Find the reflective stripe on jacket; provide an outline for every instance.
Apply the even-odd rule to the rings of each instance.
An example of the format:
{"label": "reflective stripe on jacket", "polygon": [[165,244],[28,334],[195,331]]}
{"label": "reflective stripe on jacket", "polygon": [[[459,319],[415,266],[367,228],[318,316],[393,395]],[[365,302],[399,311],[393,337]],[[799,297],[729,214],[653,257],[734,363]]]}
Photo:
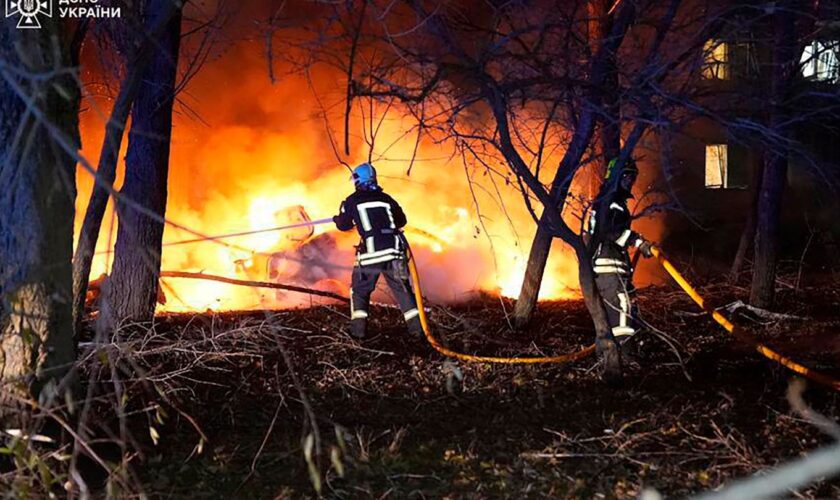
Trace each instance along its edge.
{"label": "reflective stripe on jacket", "polygon": [[359,189],[348,197],[341,205],[339,214],[333,218],[337,227],[343,231],[348,231],[355,227],[359,233],[361,238],[357,254],[357,262],[361,265],[366,265],[384,262],[404,257],[404,250],[399,230],[406,225],[406,217],[400,205],[391,197],[379,189],[373,190]]}

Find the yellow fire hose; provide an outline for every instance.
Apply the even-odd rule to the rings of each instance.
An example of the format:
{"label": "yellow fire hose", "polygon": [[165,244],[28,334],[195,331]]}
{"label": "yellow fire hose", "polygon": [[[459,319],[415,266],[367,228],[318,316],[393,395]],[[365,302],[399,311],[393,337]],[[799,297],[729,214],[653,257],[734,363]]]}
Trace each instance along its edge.
{"label": "yellow fire hose", "polygon": [[664,256],[657,247],[651,247],[652,253],[667,272],[692,299],[695,303],[711,315],[714,320],[735,337],[751,344],[761,354],[769,359],[778,363],[792,371],[835,390],[840,390],[840,381],[834,378],[806,367],[789,358],[774,351],[765,345],[751,338],[718,311],[705,305],[705,301],[699,294]]}
{"label": "yellow fire hose", "polygon": [[[810,369],[776,352],[764,345],[747,337],[739,328],[736,334],[736,326],[718,311],[705,305],[705,301],[665,257],[657,247],[651,247],[653,255],[669,274],[688,295],[718,323],[731,334],[753,345],[759,353],[789,369],[814,381],[840,391],[840,381],[822,373]],[[408,266],[411,277],[420,320],[426,339],[435,350],[446,356],[469,362],[479,362],[513,364],[530,364],[563,363],[579,360],[595,352],[594,344],[572,353],[549,357],[525,357],[521,358],[482,356],[471,355],[454,351],[445,347],[432,335],[424,306],[419,276],[413,254],[409,248]]]}
{"label": "yellow fire hose", "polygon": [[426,340],[437,351],[446,356],[469,362],[478,362],[512,364],[528,364],[561,363],[576,361],[594,353],[595,349],[594,344],[572,353],[550,357],[527,357],[519,358],[503,357],[479,356],[462,353],[451,350],[442,345],[431,333],[423,302],[419,277],[413,254],[409,248],[408,266],[411,277],[420,320]]}

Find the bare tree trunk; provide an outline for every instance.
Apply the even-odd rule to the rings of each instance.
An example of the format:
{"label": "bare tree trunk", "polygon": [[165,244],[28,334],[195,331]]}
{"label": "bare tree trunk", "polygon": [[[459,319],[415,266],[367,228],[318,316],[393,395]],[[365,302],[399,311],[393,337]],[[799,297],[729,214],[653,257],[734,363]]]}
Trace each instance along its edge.
{"label": "bare tree trunk", "polygon": [[[610,53],[610,57],[605,60],[605,74],[601,95],[603,114],[600,119],[599,138],[601,153],[601,176],[593,175],[593,182],[595,190],[592,194],[593,198],[596,193],[610,160],[619,156],[621,145],[621,117],[618,70],[614,53]],[[593,23],[592,39],[596,43],[612,30],[612,18],[607,14],[609,7],[614,3],[604,0],[592,0],[589,4],[593,6],[593,17],[597,15],[597,21]]]}
{"label": "bare tree trunk", "polygon": [[515,328],[522,329],[531,321],[536,305],[547,262],[554,236],[548,228],[549,224],[548,217],[544,214],[540,219],[534,239],[530,250],[523,283],[518,299],[515,306],[513,316]]}
{"label": "bare tree trunk", "polygon": [[138,87],[140,74],[135,71],[130,71],[123,83],[106,127],[105,137],[102,146],[96,174],[100,182],[94,185],[86,211],[73,261],[73,285],[74,293],[73,310],[76,327],[80,328],[84,312],[85,297],[87,291],[94,254],[109,196],[108,192],[102,184],[111,185],[115,182],[117,163],[127,117]]}
{"label": "bare tree trunk", "polygon": [[[549,223],[548,216],[544,213],[539,222],[531,247],[522,286],[513,314],[514,326],[518,329],[524,328],[531,320],[535,311],[544,274],[551,248],[553,237],[548,229]],[[603,90],[599,98],[602,104],[601,110],[607,115],[600,117],[599,140],[603,155],[604,168],[610,158],[617,157],[620,150],[620,126],[618,90],[618,76],[616,70],[614,50],[610,50],[605,46],[608,51],[599,70],[603,72]],[[608,6],[606,0],[592,0],[588,5],[588,14],[592,20],[589,24],[591,46],[596,47],[612,29],[612,19],[608,13]],[[593,176],[590,188],[594,188],[598,180]],[[552,186],[553,190],[559,191],[559,186]]]}
{"label": "bare tree trunk", "polygon": [[775,146],[767,152],[759,195],[755,244],[755,253],[750,300],[752,306],[766,309],[772,307],[774,301],[777,257],[779,241],[781,204],[787,176],[790,127],[786,124],[787,120],[786,102],[796,65],[796,43],[795,30],[796,16],[792,15],[789,8],[793,2],[782,2],[775,13],[774,28],[775,33],[770,98],[771,108],[769,126],[774,135]]}
{"label": "bare tree trunk", "polygon": [[103,185],[112,185],[115,179],[119,153],[129,112],[141,87],[142,77],[151,60],[153,54],[157,49],[158,38],[165,28],[168,20],[175,11],[175,5],[169,1],[168,9],[144,37],[131,61],[127,62],[128,71],[122,83],[107,124],[97,169],[98,182],[94,186],[86,212],[73,261],[73,312],[77,330],[83,317],[85,300],[93,258],[109,196],[108,192]]}
{"label": "bare tree trunk", "polygon": [[[111,325],[125,318],[134,321],[149,321],[153,316],[157,297],[164,224],[134,209],[131,204],[136,203],[163,217],[166,209],[168,172],[174,96],[180,43],[181,11],[177,10],[168,20],[164,33],[157,41],[157,48],[143,76],[140,90],[132,110],[132,122],[126,159],[126,175],[121,195],[127,199],[118,201],[119,224],[115,249],[114,266],[109,288],[105,289],[108,314],[103,314],[103,319]],[[147,24],[166,12],[167,5],[172,5],[172,0],[150,0],[147,12]]]}
{"label": "bare tree trunk", "polygon": [[608,319],[606,309],[595,280],[596,276],[592,267],[592,260],[589,250],[581,241],[575,248],[579,266],[579,281],[586,306],[592,318],[596,333],[596,351],[603,356],[605,363],[604,377],[613,382],[621,377],[622,367],[620,351],[615,341]]}
{"label": "bare tree trunk", "polygon": [[755,165],[751,189],[750,204],[745,225],[740,238],[739,243],[730,271],[730,282],[735,283],[737,282],[748,252],[755,238],[759,194],[761,187],[761,180],[763,172],[763,155],[760,156]]}
{"label": "bare tree trunk", "polygon": [[778,254],[780,217],[782,197],[786,181],[787,165],[787,158],[779,154],[773,154],[766,164],[757,220],[755,239],[755,256],[751,283],[750,304],[759,308],[768,309],[773,306],[775,294],[776,269]]}
{"label": "bare tree trunk", "polygon": [[74,361],[71,270],[75,184],[75,158],[59,145],[78,149],[80,144],[78,124],[80,93],[75,73],[70,30],[64,20],[41,18],[42,29],[17,29],[13,20],[6,20],[0,28],[0,60],[15,72],[0,68],[0,186],[0,309],[0,428],[19,425],[26,415],[15,412],[18,398],[40,398],[41,404],[47,406],[58,397],[63,403],[63,393],[73,386],[67,375]]}

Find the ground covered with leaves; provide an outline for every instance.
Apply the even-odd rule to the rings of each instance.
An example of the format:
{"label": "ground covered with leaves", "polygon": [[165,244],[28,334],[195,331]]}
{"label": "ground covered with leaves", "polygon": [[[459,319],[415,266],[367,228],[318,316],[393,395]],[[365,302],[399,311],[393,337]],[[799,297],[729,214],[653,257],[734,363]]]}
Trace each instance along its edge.
{"label": "ground covered with leaves", "polygon": [[[643,333],[622,387],[609,387],[599,380],[595,356],[566,365],[513,366],[451,362],[433,350],[425,340],[404,333],[399,310],[374,307],[369,339],[358,341],[347,335],[347,315],[343,305],[288,311],[160,316],[154,328],[126,327],[115,342],[88,352],[85,374],[94,393],[122,392],[121,398],[101,398],[92,410],[100,427],[131,441],[133,478],[149,496],[175,498],[296,497],[370,498],[633,497],[649,487],[671,497],[705,490],[803,454],[830,440],[792,411],[785,395],[791,375],[726,333],[673,286],[641,289],[638,300],[645,319],[660,332]],[[430,314],[436,334],[453,350],[492,355],[531,356],[573,351],[592,343],[592,326],[582,301],[544,303],[529,330],[513,333],[505,316],[512,304],[491,297],[455,307],[433,307]],[[782,290],[779,309],[792,317],[771,320],[742,317],[739,321],[769,344],[824,372],[840,376],[840,293],[834,286]],[[834,418],[840,411],[837,393],[809,383],[804,399],[816,410]],[[746,289],[712,283],[701,289],[718,306],[745,297]],[[839,497],[840,481],[825,481],[798,493],[806,497]],[[116,418],[113,401],[119,401],[123,418]]]}

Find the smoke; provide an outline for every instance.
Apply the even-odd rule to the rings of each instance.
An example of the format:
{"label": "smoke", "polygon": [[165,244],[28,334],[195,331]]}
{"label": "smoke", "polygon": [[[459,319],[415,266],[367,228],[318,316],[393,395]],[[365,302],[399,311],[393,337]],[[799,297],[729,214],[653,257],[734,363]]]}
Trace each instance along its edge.
{"label": "smoke", "polygon": [[[289,208],[301,206],[312,220],[336,214],[342,200],[353,191],[347,168],[338,161],[325,126],[325,118],[334,134],[342,132],[345,75],[317,67],[309,78],[278,70],[286,75],[273,85],[268,76],[262,43],[246,40],[232,44],[223,55],[208,61],[178,97],[173,126],[167,218],[206,234],[220,234],[266,228],[288,223]],[[364,117],[360,106],[354,106],[351,122],[351,156],[344,160],[352,166],[373,157],[383,187],[403,206],[409,221],[408,235],[417,257],[426,293],[435,301],[455,302],[470,298],[478,291],[517,295],[535,225],[514,185],[492,186],[482,170],[474,170],[472,195],[464,167],[450,145],[421,140],[415,156],[414,120],[392,107],[379,125],[372,153],[364,137],[371,128],[370,111],[365,101]],[[337,232],[333,225],[317,227],[306,244],[275,232],[229,239],[239,249],[208,243],[163,248],[163,270],[194,271],[232,277],[283,282],[347,292],[357,235]],[[237,287],[220,283],[165,279],[163,290],[168,299],[162,310],[188,310],[281,307],[310,304],[310,297]],[[81,118],[84,156],[96,161],[110,101],[96,94],[96,72],[87,73],[86,111]],[[542,298],[578,296],[576,259],[557,242],[547,268]],[[81,221],[92,186],[89,175],[78,173],[77,229]],[[105,217],[97,251],[104,252],[113,241],[110,214]],[[103,253],[95,258],[93,276],[108,272],[109,256]],[[163,242],[177,241],[191,236],[167,226]],[[383,118],[384,106],[373,107],[375,119]],[[411,175],[406,174],[415,157]],[[321,101],[313,96],[312,85]]]}

